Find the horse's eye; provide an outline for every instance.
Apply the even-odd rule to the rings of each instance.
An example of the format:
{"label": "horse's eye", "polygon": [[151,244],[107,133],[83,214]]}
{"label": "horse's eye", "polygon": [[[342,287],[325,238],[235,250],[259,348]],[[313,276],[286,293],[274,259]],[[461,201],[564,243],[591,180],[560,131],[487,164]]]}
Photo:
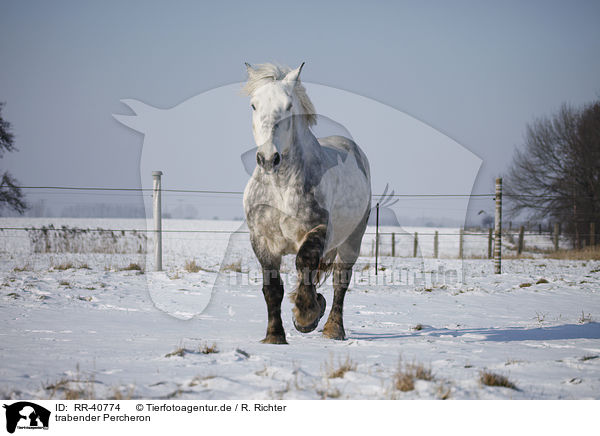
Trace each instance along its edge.
{"label": "horse's eye", "polygon": [[287,105],[286,110],[286,111],[290,111],[292,107],[292,103],[291,102]]}
{"label": "horse's eye", "polygon": [[251,104],[251,106],[252,110],[256,110],[256,108],[254,104]]}

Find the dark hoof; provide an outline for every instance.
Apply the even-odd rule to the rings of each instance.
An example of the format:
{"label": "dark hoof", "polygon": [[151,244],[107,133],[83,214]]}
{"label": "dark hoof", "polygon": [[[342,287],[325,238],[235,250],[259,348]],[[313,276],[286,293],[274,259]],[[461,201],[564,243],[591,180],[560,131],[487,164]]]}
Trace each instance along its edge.
{"label": "dark hoof", "polygon": [[307,333],[311,332],[316,329],[321,318],[317,318],[313,323],[307,326],[302,326],[298,324],[297,323],[295,319],[293,319],[293,322],[295,327],[299,332],[303,333]]}
{"label": "dark hoof", "polygon": [[306,325],[302,325],[297,322],[296,317],[293,317],[293,322],[295,327],[299,332],[303,333],[307,333],[311,332],[316,329],[322,316],[324,315],[326,307],[326,301],[322,294],[317,294],[317,301],[320,307],[320,312],[318,316],[314,320],[314,321]]}
{"label": "dark hoof", "polygon": [[322,294],[318,293],[317,296],[317,300],[319,304],[321,307],[319,318],[320,320],[322,318],[325,312],[326,308],[326,301]]}
{"label": "dark hoof", "polygon": [[288,344],[286,340],[286,339],[285,335],[267,335],[261,342],[261,343],[266,344]]}

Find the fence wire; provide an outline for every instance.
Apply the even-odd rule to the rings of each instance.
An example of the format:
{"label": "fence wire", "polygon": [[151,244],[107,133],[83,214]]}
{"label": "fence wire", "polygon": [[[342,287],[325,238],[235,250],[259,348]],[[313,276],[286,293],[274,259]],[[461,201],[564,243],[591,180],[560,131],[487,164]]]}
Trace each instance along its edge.
{"label": "fence wire", "polygon": [[[65,191],[78,195],[101,195],[105,193],[116,196],[126,196],[136,194],[143,197],[151,197],[154,192],[176,197],[191,195],[201,195],[211,198],[225,198],[229,196],[237,197],[243,195],[243,191],[229,190],[199,189],[175,189],[163,188],[157,189],[151,188],[75,186],[17,186],[24,190],[40,191],[45,190],[44,194],[58,194]],[[46,226],[40,227],[6,226],[0,228],[0,236],[4,238],[16,238],[21,236],[7,234],[8,231],[43,232],[74,232],[107,234],[112,233],[153,235],[159,231],[150,228],[126,229],[114,229],[92,228],[80,229],[73,227],[60,227]],[[464,194],[432,194],[426,193],[416,194],[406,193],[402,194],[390,193],[386,191],[380,194],[371,194],[374,199],[384,200],[385,198],[408,199],[414,200],[457,199],[466,198],[476,200],[496,200],[496,193]],[[429,241],[433,237],[446,237],[461,238],[461,245],[466,238],[478,237],[483,241],[489,239],[489,230],[475,231],[463,230],[460,234],[457,227],[457,232],[428,232],[418,233],[418,237]],[[193,240],[193,238],[184,238],[184,234],[219,234],[223,235],[248,234],[248,230],[190,229],[163,229],[159,232],[166,234],[179,234],[180,238],[169,237],[170,240]],[[397,242],[411,239],[415,236],[399,226],[398,231],[366,231],[366,244],[372,244],[374,240],[373,236],[379,234],[379,243],[383,245],[390,245],[391,241],[390,236],[397,238]],[[536,195],[532,194],[517,195],[504,193],[503,198],[545,198],[550,199],[558,197],[545,194]],[[541,236],[547,238],[553,235],[553,231],[525,231],[522,236],[531,239]],[[509,230],[503,229],[502,234],[510,239],[518,238],[518,228],[511,229],[509,225]],[[591,234],[579,234],[584,238],[589,237]],[[551,242],[544,241],[543,246]]]}

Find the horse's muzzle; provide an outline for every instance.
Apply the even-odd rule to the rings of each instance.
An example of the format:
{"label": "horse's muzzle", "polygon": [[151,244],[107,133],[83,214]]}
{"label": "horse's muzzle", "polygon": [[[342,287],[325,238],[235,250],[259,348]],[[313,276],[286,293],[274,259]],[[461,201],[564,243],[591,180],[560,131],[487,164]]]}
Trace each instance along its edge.
{"label": "horse's muzzle", "polygon": [[256,156],[257,164],[261,167],[268,172],[276,170],[281,162],[281,156],[277,151],[271,156],[267,158],[265,156],[262,152],[258,152]]}

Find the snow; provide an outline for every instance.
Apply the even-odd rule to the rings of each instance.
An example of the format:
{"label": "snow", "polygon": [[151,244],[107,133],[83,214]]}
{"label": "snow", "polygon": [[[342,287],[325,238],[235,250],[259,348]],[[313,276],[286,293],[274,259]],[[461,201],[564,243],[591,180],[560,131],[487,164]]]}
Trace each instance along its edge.
{"label": "snow", "polygon": [[[447,391],[451,399],[600,399],[600,277],[600,262],[541,259],[503,260],[503,275],[494,275],[492,261],[485,259],[457,260],[458,242],[458,229],[440,229],[440,259],[431,259],[429,236],[419,238],[425,258],[393,257],[384,249],[376,277],[368,234],[346,299],[344,320],[348,340],[339,342],[325,339],[318,330],[308,334],[297,333],[291,322],[291,303],[285,297],[282,312],[289,345],[261,345],[266,327],[266,306],[261,293],[258,270],[243,228],[237,234],[241,222],[164,220],[166,230],[217,230],[223,233],[164,233],[164,272],[151,272],[152,253],[127,252],[127,243],[119,253],[34,253],[25,231],[0,231],[0,313],[2,325],[0,332],[0,395],[9,398],[62,398],[66,392],[59,387],[47,389],[61,381],[96,398],[109,398],[119,394],[138,398],[223,399],[303,399],[336,398],[344,399],[441,398]],[[0,219],[0,227],[28,227],[51,223],[83,228],[146,229],[145,220]],[[421,364],[431,369],[433,380],[417,380],[413,391],[403,392],[395,388],[394,379],[400,364]],[[518,389],[484,386],[478,381],[482,370],[506,376]],[[287,293],[292,291],[294,281],[293,258],[286,258],[282,270]],[[464,245],[474,257],[487,250],[487,236],[479,236],[482,245]],[[331,377],[331,372],[347,362],[351,368],[340,377]],[[333,293],[329,282],[321,288],[330,308]],[[203,269],[188,273],[183,266],[192,259]],[[131,263],[139,263],[146,272],[122,269]],[[215,343],[218,353],[202,353]],[[418,233],[431,234],[437,229],[422,228]],[[182,355],[166,356],[182,348]],[[74,268],[60,270],[70,261]],[[412,235],[414,229],[397,230]]]}

